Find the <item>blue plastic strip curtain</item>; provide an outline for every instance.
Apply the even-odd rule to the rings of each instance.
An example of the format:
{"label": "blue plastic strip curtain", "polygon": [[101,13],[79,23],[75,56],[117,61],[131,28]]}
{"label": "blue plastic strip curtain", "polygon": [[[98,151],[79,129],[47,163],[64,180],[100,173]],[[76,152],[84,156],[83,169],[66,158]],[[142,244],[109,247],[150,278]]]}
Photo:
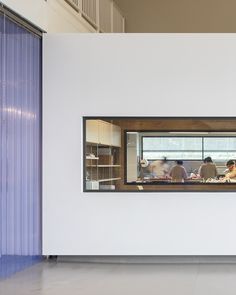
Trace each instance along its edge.
{"label": "blue plastic strip curtain", "polygon": [[41,136],[41,38],[30,32],[4,15],[0,15],[0,195],[0,277],[6,277],[34,263],[41,257]]}

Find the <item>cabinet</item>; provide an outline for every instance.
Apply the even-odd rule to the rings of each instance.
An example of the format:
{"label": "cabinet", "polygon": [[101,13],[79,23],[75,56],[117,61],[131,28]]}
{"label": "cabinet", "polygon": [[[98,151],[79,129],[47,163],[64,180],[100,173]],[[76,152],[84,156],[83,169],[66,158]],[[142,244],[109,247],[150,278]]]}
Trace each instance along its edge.
{"label": "cabinet", "polygon": [[111,145],[112,141],[112,135],[113,137],[112,130],[112,125],[111,123],[100,120],[98,120],[98,143],[101,144],[107,145]]}
{"label": "cabinet", "polygon": [[99,137],[98,124],[98,120],[87,120],[86,123],[86,142],[94,143],[98,143],[99,141]]}
{"label": "cabinet", "polygon": [[121,145],[121,131],[120,127],[111,123],[101,120],[87,120],[86,123],[86,142],[93,143],[95,143],[103,145],[116,146],[120,147]]}
{"label": "cabinet", "polygon": [[[86,123],[86,190],[116,190],[117,184],[121,179],[120,175],[120,157],[121,135],[121,131],[120,127],[105,121],[99,120],[88,120]],[[94,121],[88,123],[89,121]]]}
{"label": "cabinet", "polygon": [[121,147],[121,131],[120,127],[113,124],[110,125],[112,125],[111,128],[111,134],[112,132],[111,140],[111,144],[112,146],[116,146]]}

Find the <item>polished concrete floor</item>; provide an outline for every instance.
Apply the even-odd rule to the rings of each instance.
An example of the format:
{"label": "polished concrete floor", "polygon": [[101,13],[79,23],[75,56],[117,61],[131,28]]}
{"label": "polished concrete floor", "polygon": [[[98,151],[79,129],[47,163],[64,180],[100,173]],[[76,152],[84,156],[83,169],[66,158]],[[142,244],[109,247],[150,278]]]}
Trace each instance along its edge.
{"label": "polished concrete floor", "polygon": [[206,295],[219,295],[236,294],[236,264],[108,264],[84,263],[42,262],[14,275],[10,278],[0,281],[0,294],[3,295],[63,295],[127,295],[125,294],[134,295],[144,294],[151,295],[186,295]]}

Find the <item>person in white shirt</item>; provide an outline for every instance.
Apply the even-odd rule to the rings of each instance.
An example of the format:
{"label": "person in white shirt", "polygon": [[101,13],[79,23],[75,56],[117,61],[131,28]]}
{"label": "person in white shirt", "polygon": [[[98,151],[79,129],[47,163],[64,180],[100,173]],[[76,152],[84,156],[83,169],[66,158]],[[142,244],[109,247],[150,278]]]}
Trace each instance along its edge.
{"label": "person in white shirt", "polygon": [[229,160],[226,164],[226,165],[228,169],[224,179],[227,180],[231,181],[230,180],[236,181],[236,170],[235,161],[233,160]]}
{"label": "person in white shirt", "polygon": [[199,176],[205,180],[206,180],[210,178],[215,178],[218,174],[216,165],[213,162],[211,157],[208,157],[204,159],[204,163],[200,166],[198,174],[201,175]]}
{"label": "person in white shirt", "polygon": [[177,160],[176,163],[176,165],[172,167],[169,174],[172,179],[172,182],[184,182],[188,177],[185,167],[183,165],[183,161],[181,160]]}

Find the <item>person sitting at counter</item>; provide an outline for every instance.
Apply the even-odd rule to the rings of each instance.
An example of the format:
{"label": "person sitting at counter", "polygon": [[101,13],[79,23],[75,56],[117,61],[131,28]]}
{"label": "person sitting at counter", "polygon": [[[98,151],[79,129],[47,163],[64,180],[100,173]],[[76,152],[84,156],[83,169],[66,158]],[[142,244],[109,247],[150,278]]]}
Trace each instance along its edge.
{"label": "person sitting at counter", "polygon": [[210,178],[215,178],[218,174],[216,166],[213,162],[211,157],[207,157],[204,159],[204,163],[200,166],[198,174],[199,174],[201,179],[202,177],[205,181],[206,180]]}
{"label": "person sitting at counter", "polygon": [[169,175],[171,178],[173,183],[174,182],[183,182],[188,178],[186,170],[184,166],[183,167],[183,162],[182,160],[178,160],[174,162],[176,162],[176,165],[171,168]]}
{"label": "person sitting at counter", "polygon": [[228,169],[228,171],[225,176],[225,180],[231,180],[229,179],[236,180],[236,170],[235,161],[231,160],[229,160],[226,164],[226,165]]}

